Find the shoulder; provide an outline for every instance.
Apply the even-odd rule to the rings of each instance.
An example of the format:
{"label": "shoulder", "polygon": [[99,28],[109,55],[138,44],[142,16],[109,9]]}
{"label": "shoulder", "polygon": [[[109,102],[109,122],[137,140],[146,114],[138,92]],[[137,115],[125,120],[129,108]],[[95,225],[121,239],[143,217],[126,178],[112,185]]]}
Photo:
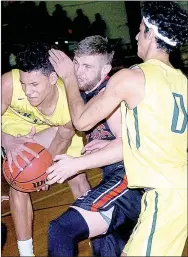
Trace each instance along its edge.
{"label": "shoulder", "polygon": [[20,76],[19,71],[18,69],[12,69],[12,70],[8,72],[3,74],[2,77],[2,83],[9,84],[13,85],[14,81],[18,81],[20,80]]}
{"label": "shoulder", "polygon": [[13,93],[13,85],[12,72],[10,71],[11,72],[4,73],[2,76],[2,105],[4,109],[5,107],[5,109],[10,105]]}
{"label": "shoulder", "polygon": [[119,82],[121,82],[129,80],[138,79],[144,76],[143,72],[142,71],[139,67],[140,66],[134,66],[134,68],[127,69],[123,69],[114,74],[111,78],[115,79]]}
{"label": "shoulder", "polygon": [[[145,87],[145,77],[143,71],[140,69],[122,69],[112,76],[110,80],[109,81],[109,87],[111,87],[111,89],[112,95],[119,99],[119,103],[123,101],[125,101],[129,107],[131,109],[135,107],[135,104],[137,104],[143,99]],[[107,88],[108,90],[108,85]]]}
{"label": "shoulder", "polygon": [[141,69],[140,69],[139,65],[135,65],[129,68],[123,69],[119,72],[121,72],[120,74],[124,76],[125,80],[126,78],[139,77],[143,75],[143,73]]}
{"label": "shoulder", "polygon": [[128,90],[130,90],[132,91],[134,87],[138,88],[140,86],[144,85],[145,78],[142,70],[138,68],[139,69],[123,69],[114,74],[111,78],[111,83],[115,84],[114,85],[114,88],[117,88],[118,92],[124,92]]}
{"label": "shoulder", "polygon": [[2,82],[2,94],[5,95],[12,95],[13,89],[13,80],[12,71],[10,71],[8,72],[3,74],[2,77],[1,84]]}
{"label": "shoulder", "polygon": [[3,74],[2,77],[2,84],[10,84],[11,82],[11,85],[13,80],[12,77],[12,71],[10,71],[8,72]]}

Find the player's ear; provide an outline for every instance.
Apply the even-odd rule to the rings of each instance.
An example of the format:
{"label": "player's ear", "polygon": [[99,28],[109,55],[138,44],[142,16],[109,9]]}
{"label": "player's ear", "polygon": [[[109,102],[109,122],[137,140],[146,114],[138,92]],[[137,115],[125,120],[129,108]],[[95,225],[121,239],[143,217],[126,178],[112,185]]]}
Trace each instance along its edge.
{"label": "player's ear", "polygon": [[151,40],[156,37],[155,36],[153,29],[152,28],[150,29],[149,30],[146,34],[146,37],[150,40]]}
{"label": "player's ear", "polygon": [[54,85],[56,84],[58,77],[56,73],[57,72],[52,72],[49,77],[50,81],[51,84]]}
{"label": "player's ear", "polygon": [[108,75],[108,74],[111,70],[112,68],[111,64],[107,64],[105,65],[104,65],[101,72],[102,76],[104,76],[104,77]]}

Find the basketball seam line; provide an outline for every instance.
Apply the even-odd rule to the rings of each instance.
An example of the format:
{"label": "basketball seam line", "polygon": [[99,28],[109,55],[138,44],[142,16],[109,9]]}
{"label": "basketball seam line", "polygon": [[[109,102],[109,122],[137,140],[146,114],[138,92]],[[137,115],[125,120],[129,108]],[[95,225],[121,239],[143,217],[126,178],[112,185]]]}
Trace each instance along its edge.
{"label": "basketball seam line", "polygon": [[[21,184],[27,183],[32,181],[32,178],[31,180],[25,181],[16,181],[19,183],[23,183]],[[46,172],[46,170],[44,173],[34,179],[37,179],[44,175]],[[52,161],[51,166],[53,163]]]}
{"label": "basketball seam line", "polygon": [[[10,185],[12,186],[12,185],[16,179],[20,175],[20,173],[22,173],[23,171],[28,166],[28,164],[25,167],[23,167],[23,170],[19,172]],[[38,153],[39,154],[45,150],[45,148],[41,149]],[[29,161],[32,162],[36,157],[34,157]],[[30,165],[30,164],[29,165]]]}

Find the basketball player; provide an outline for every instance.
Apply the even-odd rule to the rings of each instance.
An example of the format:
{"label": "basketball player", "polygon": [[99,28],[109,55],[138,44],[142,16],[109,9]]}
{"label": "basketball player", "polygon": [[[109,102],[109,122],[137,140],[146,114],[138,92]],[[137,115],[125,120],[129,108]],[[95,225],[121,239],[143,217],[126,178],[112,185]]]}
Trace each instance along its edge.
{"label": "basketball player", "polygon": [[[124,163],[128,179],[128,188],[145,188],[145,192],[142,198],[142,208],[137,225],[123,251],[124,256],[181,256],[187,233],[187,101],[187,80],[180,70],[174,69],[169,61],[169,53],[174,49],[185,43],[188,37],[188,15],[174,2],[149,1],[144,3],[143,10],[143,16],[136,39],[138,43],[138,55],[144,62],[131,69],[124,69],[118,72],[110,79],[104,92],[85,104],[79,94],[78,84],[75,76],[73,63],[65,54],[55,51],[51,52],[51,60],[59,75],[64,79],[74,125],[80,130],[88,130],[100,121],[109,116],[121,102],[123,151]],[[110,144],[100,151],[101,155],[110,149]],[[61,166],[67,165],[67,160],[62,161]],[[68,174],[64,174],[61,181],[65,180]],[[66,71],[60,67],[66,66]],[[75,163],[79,162],[79,157]],[[121,147],[121,141],[118,146]]]}
{"label": "basketball player", "polygon": [[[77,256],[77,252],[78,242],[90,237],[101,236],[92,240],[93,252],[94,256],[120,256],[124,246],[129,237],[132,230],[137,221],[138,216],[140,212],[142,192],[139,190],[131,190],[127,189],[127,180],[122,158],[122,154],[116,158],[116,153],[118,142],[121,141],[121,117],[120,108],[117,108],[111,116],[99,123],[85,134],[89,143],[86,147],[86,155],[80,158],[78,164],[73,163],[78,160],[71,157],[67,157],[72,169],[64,162],[65,167],[61,165],[61,156],[55,158],[60,161],[56,164],[48,169],[49,174],[47,183],[52,184],[56,182],[60,183],[64,173],[70,172],[70,174],[76,174],[81,166],[85,169],[88,164],[89,169],[98,167],[102,167],[103,175],[103,179],[99,185],[91,189],[85,194],[76,200],[67,211],[58,218],[51,222],[49,229],[49,256]],[[109,79],[108,74],[111,69],[111,64],[114,52],[109,48],[108,40],[100,36],[90,36],[81,41],[78,45],[75,51],[74,64],[76,75],[83,99],[86,103],[92,98],[98,95],[104,90]],[[105,145],[109,144],[110,150],[101,155],[96,152],[95,154],[87,154],[91,149],[97,145],[99,140]],[[120,147],[119,152],[123,151]]]}
{"label": "basketball player", "polygon": [[[12,162],[21,169],[15,158],[19,155],[29,164],[28,159],[22,153],[23,150],[31,153],[36,157],[36,153],[32,151],[23,144],[26,142],[35,142],[39,143],[48,149],[52,156],[62,153],[68,153],[73,156],[79,156],[83,147],[82,137],[76,134],[71,122],[64,86],[62,81],[58,77],[49,61],[49,56],[48,51],[51,47],[46,44],[38,43],[34,43],[27,47],[25,51],[19,54],[17,58],[17,62],[19,69],[15,69],[7,73],[2,75],[2,146],[4,147],[10,166]],[[18,247],[20,256],[33,256],[32,235],[32,227],[33,215],[32,206],[29,194],[18,191],[10,187],[10,207],[14,223],[18,242]],[[84,173],[77,177],[69,181],[71,187],[75,198],[77,198],[90,188]]]}

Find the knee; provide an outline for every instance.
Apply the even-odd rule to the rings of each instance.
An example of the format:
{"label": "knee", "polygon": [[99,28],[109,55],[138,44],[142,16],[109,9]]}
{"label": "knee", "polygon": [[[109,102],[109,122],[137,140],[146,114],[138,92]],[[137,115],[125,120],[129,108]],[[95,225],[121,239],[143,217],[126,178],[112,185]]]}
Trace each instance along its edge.
{"label": "knee", "polygon": [[64,213],[59,217],[54,220],[52,220],[49,224],[48,229],[48,233],[49,239],[53,240],[53,237],[54,239],[59,237],[60,235],[60,230],[64,235],[67,231],[68,227],[67,228],[67,223],[69,219],[68,220],[69,209],[68,211]]}
{"label": "knee", "polygon": [[72,208],[69,209],[63,214],[58,218],[57,219],[50,222],[48,230],[48,256],[79,256],[77,255],[78,249],[78,243],[83,240],[89,237],[89,229],[87,225],[87,224],[82,216],[79,212]]}
{"label": "knee", "polygon": [[89,229],[87,224],[85,220],[79,212],[73,208],[69,208],[66,212],[61,215],[61,216],[54,220],[49,223],[48,232],[49,237],[52,241],[53,240],[53,237],[56,241],[58,237],[71,237],[73,240],[81,237],[84,236],[84,238],[88,238],[89,234]]}
{"label": "knee", "polygon": [[[50,221],[48,229],[49,235],[58,234],[59,236],[60,229],[63,232],[71,231],[72,227],[75,228],[76,225],[79,225],[77,224],[76,223],[76,216],[80,214],[79,213],[73,209],[73,213],[72,211],[72,208],[70,208],[60,216],[57,218],[51,221]],[[74,223],[74,226],[71,225]]]}
{"label": "knee", "polygon": [[21,205],[25,203],[31,202],[30,201],[30,197],[29,193],[25,193],[18,191],[11,187],[9,191],[9,195],[10,205],[16,204]]}

